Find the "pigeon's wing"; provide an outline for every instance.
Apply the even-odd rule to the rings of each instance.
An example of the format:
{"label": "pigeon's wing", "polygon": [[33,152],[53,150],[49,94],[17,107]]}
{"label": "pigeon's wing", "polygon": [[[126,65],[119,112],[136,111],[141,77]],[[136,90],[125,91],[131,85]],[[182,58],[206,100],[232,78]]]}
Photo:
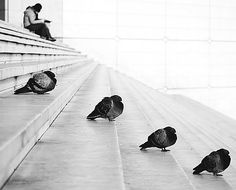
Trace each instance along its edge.
{"label": "pigeon's wing", "polygon": [[122,102],[118,102],[112,101],[112,105],[111,108],[107,114],[107,116],[110,120],[114,119],[120,115],[122,114],[124,107],[123,103]]}
{"label": "pigeon's wing", "polygon": [[51,80],[46,89],[46,92],[53,90],[55,88],[57,80],[55,78],[53,82],[53,80]]}
{"label": "pigeon's wing", "polygon": [[97,118],[105,118],[107,117],[107,113],[108,113],[111,107],[111,101],[109,97],[106,97],[96,105],[94,110],[87,116],[87,119],[89,119],[93,120]]}
{"label": "pigeon's wing", "polygon": [[34,75],[33,74],[33,79],[31,80],[29,84],[33,92],[40,94],[42,94],[46,92],[50,91],[54,89],[56,84],[56,80],[55,78],[55,83],[47,74],[43,73],[38,73]]}
{"label": "pigeon's wing", "polygon": [[45,89],[47,88],[51,81],[50,77],[46,74],[44,73],[36,73],[38,74],[34,74],[33,77],[34,81],[41,87],[39,88]]}
{"label": "pigeon's wing", "polygon": [[105,97],[104,99],[95,106],[95,110],[97,110],[101,115],[105,115],[105,117],[111,108],[112,104],[112,103],[110,99],[110,97],[108,101],[107,97]]}
{"label": "pigeon's wing", "polygon": [[42,87],[36,82],[35,81],[35,80],[31,78],[28,82],[28,84],[33,92],[38,94],[42,94],[48,91],[47,90],[46,88]]}
{"label": "pigeon's wing", "polygon": [[209,172],[213,172],[215,169],[217,165],[217,161],[216,160],[217,156],[216,156],[215,152],[212,152],[211,154],[205,157],[202,161],[202,163],[207,171]]}
{"label": "pigeon's wing", "polygon": [[154,145],[161,148],[166,141],[166,134],[164,130],[163,129],[159,129],[153,133],[148,137],[148,141],[152,142]]}

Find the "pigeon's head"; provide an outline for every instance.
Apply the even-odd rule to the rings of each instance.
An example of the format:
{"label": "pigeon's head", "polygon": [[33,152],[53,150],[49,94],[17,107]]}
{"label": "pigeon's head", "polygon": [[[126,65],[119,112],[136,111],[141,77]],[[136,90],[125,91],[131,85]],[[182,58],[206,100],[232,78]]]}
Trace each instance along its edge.
{"label": "pigeon's head", "polygon": [[171,133],[176,133],[176,130],[173,128],[169,126],[168,126],[163,129]]}
{"label": "pigeon's head", "polygon": [[229,151],[225,149],[221,148],[223,149],[219,149],[217,152],[221,153],[225,155],[228,155],[229,153]]}
{"label": "pigeon's head", "polygon": [[117,95],[113,95],[112,97],[111,95],[111,98],[113,101],[120,102],[122,101],[122,98],[121,97]]}
{"label": "pigeon's head", "polygon": [[53,72],[49,71],[44,71],[44,72],[48,77],[53,78],[55,77],[55,74]]}

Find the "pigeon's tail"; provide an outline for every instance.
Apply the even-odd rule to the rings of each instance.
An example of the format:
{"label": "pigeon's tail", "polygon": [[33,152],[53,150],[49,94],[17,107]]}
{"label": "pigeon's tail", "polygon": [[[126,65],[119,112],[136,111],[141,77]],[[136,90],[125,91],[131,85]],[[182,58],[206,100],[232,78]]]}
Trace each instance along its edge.
{"label": "pigeon's tail", "polygon": [[87,119],[93,120],[102,116],[101,115],[96,109],[94,111],[90,113],[87,117]]}
{"label": "pigeon's tail", "polygon": [[31,91],[27,86],[26,84],[25,86],[14,91],[14,94],[18,94],[23,93],[31,92]]}
{"label": "pigeon's tail", "polygon": [[194,168],[192,169],[194,170],[193,174],[198,174],[205,170],[205,168],[203,164],[202,163],[200,164]]}
{"label": "pigeon's tail", "polygon": [[144,143],[139,146],[140,147],[142,148],[139,150],[147,149],[145,148],[152,147],[152,144],[148,141]]}

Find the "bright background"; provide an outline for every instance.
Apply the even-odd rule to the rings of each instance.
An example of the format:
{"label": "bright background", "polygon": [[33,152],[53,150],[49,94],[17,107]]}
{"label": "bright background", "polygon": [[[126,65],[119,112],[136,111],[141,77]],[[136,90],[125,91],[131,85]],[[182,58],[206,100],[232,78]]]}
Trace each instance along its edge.
{"label": "bright background", "polygon": [[195,99],[228,115],[236,118],[236,87],[236,1],[232,0],[85,0],[66,0],[64,3],[64,14],[63,18],[64,28],[63,33],[65,42],[93,57],[99,62],[115,68],[156,89],[159,89],[165,92],[182,94]]}
{"label": "bright background", "polygon": [[176,93],[185,95],[201,102],[236,119],[236,10],[236,0],[49,0],[6,0],[9,12],[8,19],[11,24],[22,26],[23,12],[28,5],[33,5],[38,2],[44,5],[39,17],[52,20],[50,28],[52,35],[93,58],[100,63],[105,64],[139,80],[151,87],[169,93]]}

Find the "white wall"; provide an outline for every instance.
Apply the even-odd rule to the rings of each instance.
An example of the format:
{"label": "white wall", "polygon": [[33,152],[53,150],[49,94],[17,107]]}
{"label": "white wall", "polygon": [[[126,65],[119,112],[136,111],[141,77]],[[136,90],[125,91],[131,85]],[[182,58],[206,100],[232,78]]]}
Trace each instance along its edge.
{"label": "white wall", "polygon": [[[85,53],[95,58],[102,63],[112,66],[141,81],[156,89],[164,89],[170,92],[177,92],[185,94],[216,108],[222,109],[214,104],[229,105],[229,103],[219,102],[222,98],[223,91],[229,88],[231,94],[235,91],[234,95],[236,95],[236,63],[236,1],[232,0],[85,0],[64,0],[64,41]],[[197,93],[192,89],[203,89],[203,93]],[[212,93],[204,93],[208,89],[213,89]],[[229,102],[228,95],[224,102]],[[227,112],[228,108],[222,110]],[[213,98],[214,94],[217,98]]]}
{"label": "white wall", "polygon": [[[64,3],[64,41],[70,44],[88,54],[95,57],[103,63],[114,66],[134,77],[141,80],[155,88],[177,88],[200,87],[228,85],[235,85],[236,79],[233,75],[234,64],[236,52],[234,39],[236,39],[236,2],[228,0],[162,0],[67,0]],[[154,81],[152,76],[156,76]]]}

